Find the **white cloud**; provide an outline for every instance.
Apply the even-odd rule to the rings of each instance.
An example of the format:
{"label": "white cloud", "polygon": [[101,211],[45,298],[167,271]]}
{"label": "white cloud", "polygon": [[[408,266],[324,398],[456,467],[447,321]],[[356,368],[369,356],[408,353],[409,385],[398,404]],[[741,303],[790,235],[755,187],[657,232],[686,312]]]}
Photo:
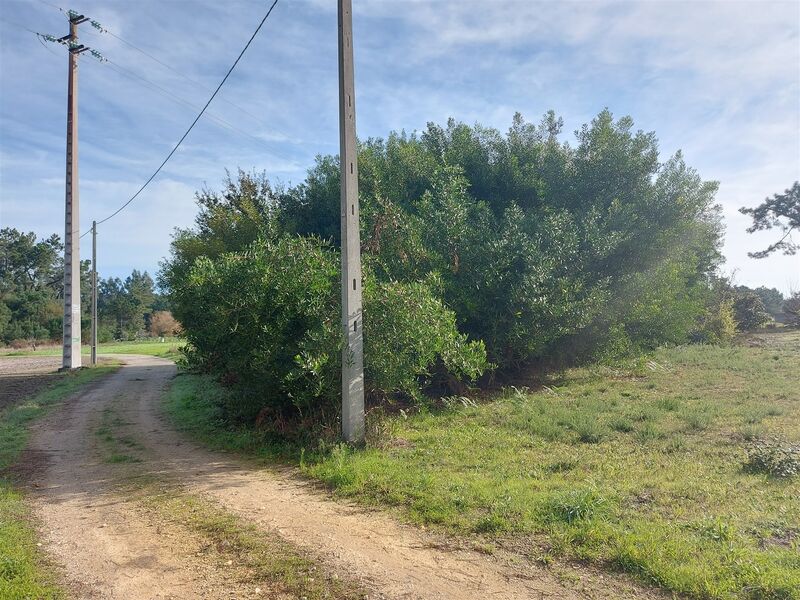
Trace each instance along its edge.
{"label": "white cloud", "polygon": [[[800,269],[799,257],[778,257],[756,262],[745,255],[770,243],[770,234],[746,235],[747,220],[736,210],[784,189],[800,176],[800,2],[785,2],[547,2],[491,0],[375,1],[354,3],[359,134],[385,136],[390,129],[418,129],[451,116],[504,129],[517,109],[534,121],[550,107],[563,115],[570,132],[607,106],[617,115],[631,114],[640,128],[657,131],[665,156],[682,147],[688,162],[707,179],[718,179],[728,228],[725,250],[729,268],[738,270],[740,281],[753,285],[765,283],[786,289]],[[263,168],[284,179],[299,180],[317,152],[338,151],[335,3],[329,0],[281,3],[209,111],[233,125],[240,133],[203,119],[161,175],[115,224],[114,237],[103,258],[111,264],[152,268],[167,249],[172,225],[190,222],[194,212],[193,193],[205,180],[213,187],[227,168]],[[61,230],[64,109],[64,57],[47,54],[31,35],[0,22],[0,220],[44,234]],[[250,1],[109,3],[96,0],[76,0],[71,5],[203,85],[190,83],[110,35],[87,33],[82,39],[128,70],[153,81],[193,105],[202,105],[261,17],[264,5]],[[107,214],[141,185],[188,125],[196,112],[109,68],[87,60],[81,65],[81,159],[83,222]],[[37,30],[60,34],[64,16],[39,2],[3,0],[8,18]]]}

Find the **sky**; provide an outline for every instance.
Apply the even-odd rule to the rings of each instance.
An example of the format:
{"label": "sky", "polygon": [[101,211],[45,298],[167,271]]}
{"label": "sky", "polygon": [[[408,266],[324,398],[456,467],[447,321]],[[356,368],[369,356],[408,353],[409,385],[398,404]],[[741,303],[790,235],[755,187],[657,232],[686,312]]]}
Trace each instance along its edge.
{"label": "sky", "polygon": [[[737,209],[755,205],[800,179],[800,1],[774,2],[581,1],[427,0],[353,0],[358,137],[385,137],[391,130],[422,131],[428,122],[445,123],[448,117],[507,130],[516,111],[535,123],[551,108],[564,119],[565,132],[574,132],[607,107],[618,117],[630,115],[639,129],[657,132],[663,162],[678,149],[705,180],[717,180],[726,226],[724,271],[740,285],[776,287],[785,293],[800,289],[800,255],[752,259],[746,255],[776,241],[779,232],[745,233],[750,220]],[[81,24],[81,41],[109,59],[103,63],[84,53],[79,68],[80,231],[112,213],[144,183],[182,135],[241,50],[269,6],[265,0],[0,0],[0,225],[44,235],[63,234],[67,56],[63,46],[41,42],[30,30],[60,37],[69,31],[63,10],[73,9],[97,21],[108,33]],[[102,276],[125,276],[134,268],[156,272],[175,228],[191,226],[196,212],[194,193],[203,187],[219,187],[227,169],[265,170],[270,179],[288,184],[301,182],[316,155],[338,153],[337,17],[335,0],[281,0],[209,110],[152,184],[124,211],[98,229],[98,268]],[[82,240],[82,258],[92,256],[88,236]]]}

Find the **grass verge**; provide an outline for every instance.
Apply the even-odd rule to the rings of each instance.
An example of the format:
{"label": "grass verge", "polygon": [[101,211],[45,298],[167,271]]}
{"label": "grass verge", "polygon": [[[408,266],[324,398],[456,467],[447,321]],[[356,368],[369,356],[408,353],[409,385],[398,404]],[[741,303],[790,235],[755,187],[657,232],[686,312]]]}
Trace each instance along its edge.
{"label": "grass verge", "polygon": [[23,495],[15,489],[11,480],[5,475],[16,462],[28,441],[28,426],[52,407],[88,383],[115,370],[115,366],[101,366],[61,375],[51,386],[30,398],[6,407],[0,414],[0,598],[8,599],[47,598],[59,598],[64,597],[37,551],[36,532],[30,521],[30,514]]}
{"label": "grass verge", "polygon": [[[98,355],[129,354],[147,355],[175,359],[180,356],[180,349],[186,342],[177,338],[167,338],[164,342],[144,340],[102,343],[98,345]],[[34,351],[30,349],[3,351],[0,356],[52,356],[61,354],[61,346],[45,346]],[[83,345],[81,354],[88,356],[90,352],[89,346]]]}
{"label": "grass verge", "polygon": [[776,334],[756,347],[689,346],[657,351],[652,357],[622,370],[600,367],[569,370],[538,391],[509,389],[483,405],[451,399],[445,407],[382,419],[382,435],[363,451],[341,446],[323,450],[289,447],[254,431],[226,426],[217,407],[217,395],[225,393],[205,377],[178,377],[165,406],[176,424],[209,446],[294,463],[308,475],[326,483],[338,493],[367,504],[399,507],[410,521],[439,527],[462,537],[479,536],[512,544],[517,540],[538,540],[531,558],[545,563],[555,556],[581,560],[628,573],[642,581],[697,598],[800,599],[800,477],[781,478],[746,470],[748,440],[777,437],[795,445],[800,439],[800,332]]}

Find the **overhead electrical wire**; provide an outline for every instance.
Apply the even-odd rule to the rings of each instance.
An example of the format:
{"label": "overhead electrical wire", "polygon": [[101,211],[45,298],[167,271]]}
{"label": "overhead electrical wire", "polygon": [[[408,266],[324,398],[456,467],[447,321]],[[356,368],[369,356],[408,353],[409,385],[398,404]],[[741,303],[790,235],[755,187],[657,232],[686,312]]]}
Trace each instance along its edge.
{"label": "overhead electrical wire", "polygon": [[0,20],[20,29],[22,29],[30,33],[32,33],[38,36],[41,34],[29,28],[0,16]]}
{"label": "overhead electrical wire", "polygon": [[[114,70],[131,79],[137,80],[141,84],[180,104],[196,110],[200,109],[199,105],[178,96],[162,86],[127,68],[93,51],[93,53],[101,62],[106,63]],[[208,112],[204,114],[219,125],[231,131],[254,140],[266,148],[274,157],[289,161],[292,160],[277,152],[262,139],[234,125],[216,114]],[[117,38],[177,74],[187,81],[210,91],[211,89],[188,77],[151,55],[102,27],[98,27],[100,32],[88,31],[93,34],[99,36],[103,33],[107,33]],[[0,17],[1,20],[36,35],[39,42],[51,53],[56,54],[47,46],[46,41],[54,41],[53,36],[45,35]],[[228,100],[221,99],[240,110],[263,124],[257,117],[240,106]],[[40,0],[45,4],[53,7],[66,14],[64,10],[50,3]]]}
{"label": "overhead electrical wire", "polygon": [[[227,80],[257,35],[277,4],[279,0],[274,0],[268,10],[236,59],[210,97],[193,121],[189,127],[155,171],[130,199],[125,202],[115,211],[105,218],[96,223],[101,224],[107,222],[122,211],[133,202],[157,175],[175,153],[199,120]],[[86,231],[81,237],[85,236],[90,231]]]}
{"label": "overhead electrical wire", "polygon": [[[210,92],[212,88],[188,76],[164,62],[152,54],[146,51],[111,31],[104,28],[102,32],[111,36],[172,72],[188,82]],[[262,119],[237,103],[225,98],[221,98],[222,101],[237,109],[246,115],[250,117],[263,126],[266,126]]]}
{"label": "overhead electrical wire", "polygon": [[49,40],[52,36],[48,36],[39,32],[38,32],[18,23],[16,23],[5,18],[0,16],[0,21],[4,22],[17,28],[28,32],[36,35],[38,40],[48,51],[53,52],[44,42]]}
{"label": "overhead electrical wire", "polygon": [[[274,0],[252,35],[228,71],[186,131],[159,166],[143,185],[123,204],[113,213],[95,224],[103,224],[118,214],[134,201],[153,180],[174,154],[203,115],[243,56],[279,1]],[[126,68],[103,57],[98,52],[97,57],[103,62],[107,62],[112,68],[123,74],[141,81],[146,85],[180,103],[196,109],[193,104],[181,98],[159,85]],[[209,89],[202,84],[186,76],[157,58],[126,40],[102,27],[99,23],[92,21],[92,26],[100,32],[109,34],[188,81],[205,89]],[[209,117],[224,127],[264,144],[263,140],[236,127],[218,116],[208,113]],[[37,36],[41,42],[48,41],[58,41],[32,30],[22,27]],[[43,4],[56,9],[66,15],[71,12],[44,0],[38,0]],[[231,101],[225,101],[260,122],[256,116]],[[287,158],[276,153],[270,148],[270,152],[275,156],[285,159]],[[82,233],[81,238],[87,235],[91,230]]]}
{"label": "overhead electrical wire", "polygon": [[[175,94],[162,86],[129,69],[109,59],[107,59],[103,62],[117,72],[123,75],[177,103],[184,105],[195,110],[199,110],[200,106]],[[219,125],[231,131],[253,140],[264,146],[273,156],[289,161],[289,158],[276,152],[262,139],[234,125],[216,114],[210,112],[206,112],[205,116],[215,122]]]}
{"label": "overhead electrical wire", "polygon": [[[210,87],[188,76],[160,59],[156,56],[110,30],[96,22],[93,22],[94,28],[86,30],[92,34],[98,36],[105,34],[109,35],[158,64],[190,83],[201,88],[209,92],[213,91]],[[269,126],[259,117],[240,105],[224,97],[219,99],[237,109],[254,120],[264,128]],[[54,8],[65,14],[69,12],[56,5],[44,0],[38,0],[46,5]]]}
{"label": "overhead electrical wire", "polygon": [[63,13],[67,13],[62,8],[45,0],[39,0],[41,3],[56,9],[62,12]]}

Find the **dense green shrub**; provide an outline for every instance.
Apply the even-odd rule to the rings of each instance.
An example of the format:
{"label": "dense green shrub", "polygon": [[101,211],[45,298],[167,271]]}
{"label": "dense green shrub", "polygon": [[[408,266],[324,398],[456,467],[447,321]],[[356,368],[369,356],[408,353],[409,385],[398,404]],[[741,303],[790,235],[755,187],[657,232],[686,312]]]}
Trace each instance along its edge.
{"label": "dense green shrub", "polygon": [[[281,422],[302,419],[331,422],[337,413],[340,395],[340,361],[341,339],[338,252],[316,238],[279,236],[259,240],[239,253],[223,253],[214,260],[200,256],[186,276],[174,282],[171,288],[176,316],[184,326],[193,358],[239,392],[227,408],[231,417],[250,421],[260,414]],[[438,363],[454,377],[473,379],[481,374],[486,366],[486,353],[481,342],[469,342],[456,329],[454,316],[424,283],[378,282],[369,277],[364,290],[365,318],[366,389],[374,395],[401,392],[417,397],[420,383]]]}
{"label": "dense green shrub", "polygon": [[369,277],[364,292],[365,315],[364,319],[367,387],[371,392],[384,393],[399,390],[416,397],[419,393],[420,377],[432,375],[432,368],[440,364],[444,373],[462,380],[475,380],[487,368],[485,347],[482,341],[468,341],[466,335],[459,333],[455,323],[455,314],[443,305],[427,283],[376,282],[373,277]]}
{"label": "dense green shrub", "polygon": [[[720,224],[718,207],[714,203],[717,183],[704,181],[684,163],[680,153],[660,164],[656,136],[634,130],[631,118],[615,119],[607,110],[577,132],[577,147],[558,142],[562,122],[549,112],[538,127],[516,116],[506,136],[493,129],[450,121],[443,127],[432,124],[419,136],[391,134],[385,141],[370,139],[360,146],[359,169],[363,208],[362,225],[365,250],[376,257],[378,276],[413,282],[433,272],[441,276],[443,301],[456,312],[458,327],[472,339],[484,339],[491,360],[507,370],[558,353],[565,355],[608,353],[607,346],[628,351],[685,341],[705,314],[711,293],[709,279],[719,261]],[[338,166],[333,157],[322,157],[311,171],[305,183],[275,195],[279,226],[302,235],[317,234],[338,244]]]}
{"label": "dense green shrub", "polygon": [[733,299],[725,299],[714,307],[712,306],[703,318],[700,327],[695,331],[694,341],[698,341],[711,344],[726,344],[730,342],[736,334],[737,328],[733,303]]}
{"label": "dense green shrub", "polygon": [[733,306],[738,329],[741,331],[748,331],[765,326],[773,320],[771,316],[767,311],[761,298],[753,291],[737,289],[735,293]]}
{"label": "dense green shrub", "polygon": [[[655,134],[635,130],[631,118],[615,119],[607,110],[577,132],[575,146],[559,141],[563,122],[550,112],[537,127],[516,115],[508,133],[449,120],[445,127],[431,124],[420,135],[390,134],[386,140],[369,139],[358,147],[364,281],[367,389],[373,396],[396,391],[418,396],[421,380],[433,376],[472,378],[482,369],[485,354],[497,368],[512,372],[537,360],[616,357],[663,344],[726,341],[734,332],[733,306],[715,280],[721,234],[716,182],[705,182],[678,154],[661,163]],[[301,185],[274,189],[264,174],[239,172],[220,192],[204,190],[196,196],[200,209],[195,228],[178,231],[160,278],[201,364],[241,390],[237,409],[248,415],[265,404],[309,416],[335,406],[338,395],[338,323],[339,165],[336,156],[320,156]]]}
{"label": "dense green shrub", "polygon": [[782,293],[776,288],[768,288],[765,286],[760,286],[753,289],[743,285],[737,285],[735,288],[737,294],[755,294],[761,301],[765,310],[775,322],[782,323],[786,320],[783,313],[783,304],[785,299]]}
{"label": "dense green shrub", "polygon": [[785,322],[791,326],[800,326],[800,291],[794,293],[784,300],[783,307],[783,312],[785,316]]}

